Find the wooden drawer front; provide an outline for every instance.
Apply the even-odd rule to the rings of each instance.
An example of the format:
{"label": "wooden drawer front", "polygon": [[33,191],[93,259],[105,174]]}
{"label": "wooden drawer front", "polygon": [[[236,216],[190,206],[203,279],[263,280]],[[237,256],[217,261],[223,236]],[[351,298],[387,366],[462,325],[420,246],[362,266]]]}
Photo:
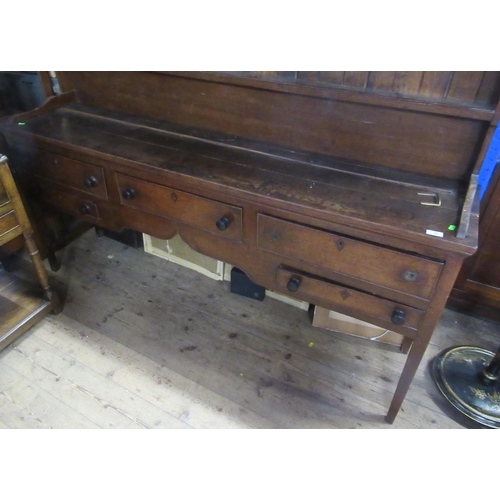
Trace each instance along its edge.
{"label": "wooden drawer front", "polygon": [[0,217],[0,236],[10,231],[15,228],[19,225],[17,221],[14,210],[11,210]]}
{"label": "wooden drawer front", "polygon": [[[121,174],[116,174],[122,204],[158,215],[165,216],[181,222],[216,234],[228,238],[238,240],[242,239],[242,209],[238,207],[211,200],[171,188]],[[218,220],[224,223],[219,223],[221,230],[217,227]]]}
{"label": "wooden drawer front", "polygon": [[443,264],[438,262],[392,250],[313,228],[259,214],[258,219],[258,246],[263,250],[302,261],[401,292],[427,299],[431,296],[441,271]]}
{"label": "wooden drawer front", "polygon": [[105,181],[104,173],[102,168],[61,156],[37,150],[37,175],[90,194],[103,199],[108,199]]}
{"label": "wooden drawer front", "polygon": [[319,301],[321,305],[331,305],[332,310],[339,306],[348,313],[360,314],[368,321],[377,324],[381,323],[389,329],[397,331],[403,329],[416,330],[424,313],[417,309],[342,286],[323,279],[284,267],[279,267],[277,273],[277,283],[279,291],[283,291],[315,304]]}
{"label": "wooden drawer front", "polygon": [[97,205],[93,202],[84,198],[85,197],[71,194],[61,191],[46,183],[42,184],[42,185],[42,192],[44,201],[58,209],[68,214],[86,219],[92,222],[99,220],[99,214]]}

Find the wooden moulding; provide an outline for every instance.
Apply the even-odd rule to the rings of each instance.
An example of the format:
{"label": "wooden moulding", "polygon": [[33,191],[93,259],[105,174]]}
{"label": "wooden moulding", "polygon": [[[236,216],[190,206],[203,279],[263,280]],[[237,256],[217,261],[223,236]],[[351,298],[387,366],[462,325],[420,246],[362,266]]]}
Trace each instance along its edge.
{"label": "wooden moulding", "polygon": [[477,179],[478,181],[478,174],[472,174],[469,186],[463,206],[459,225],[456,236],[457,238],[464,239],[468,234],[472,218],[479,218],[479,194]]}
{"label": "wooden moulding", "polygon": [[31,110],[11,116],[7,121],[10,123],[21,122],[27,120],[69,104],[75,100],[75,93],[71,91],[62,94],[56,95],[50,97],[40,106],[32,110]]}

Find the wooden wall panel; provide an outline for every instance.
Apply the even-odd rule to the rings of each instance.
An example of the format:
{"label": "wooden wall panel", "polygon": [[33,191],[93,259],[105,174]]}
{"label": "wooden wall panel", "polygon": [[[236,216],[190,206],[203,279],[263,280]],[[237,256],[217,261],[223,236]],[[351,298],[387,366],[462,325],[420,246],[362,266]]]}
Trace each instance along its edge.
{"label": "wooden wall panel", "polygon": [[391,92],[392,91],[393,85],[394,80],[397,72],[385,71],[381,71],[379,72],[370,72],[368,77],[367,86],[366,88],[368,89]]}
{"label": "wooden wall panel", "polygon": [[318,83],[319,81],[319,76],[320,72],[318,71],[298,71],[297,74],[296,78],[298,82],[311,83]]}
{"label": "wooden wall panel", "polygon": [[327,83],[335,85],[343,85],[344,83],[344,72],[342,71],[330,71],[326,72],[319,72],[319,82],[322,83]]}
{"label": "wooden wall panel", "polygon": [[423,75],[422,82],[419,91],[419,95],[421,96],[437,98],[445,98],[453,72],[438,72],[434,71],[430,72],[426,71]]}
{"label": "wooden wall panel", "polygon": [[344,77],[344,86],[351,87],[355,89],[365,89],[367,84],[368,77],[369,71],[346,71]]}
{"label": "wooden wall panel", "polygon": [[426,100],[433,99],[471,105],[473,104],[489,108],[495,107],[500,97],[500,72],[466,71],[369,71],[309,71],[283,72],[239,72],[231,73],[241,76],[250,76],[264,80],[281,81],[312,84],[362,91],[389,96],[402,96]]}
{"label": "wooden wall panel", "polygon": [[423,76],[423,72],[396,72],[396,74],[393,83],[392,91],[398,94],[409,95],[415,95],[419,93],[420,86]]}
{"label": "wooden wall panel", "polygon": [[482,105],[496,105],[500,98],[500,79],[498,76],[498,72],[486,72],[483,78],[475,99],[475,103]]}
{"label": "wooden wall panel", "polygon": [[[276,144],[296,150],[313,151],[341,158],[432,175],[438,172],[441,177],[461,179],[469,175],[477,156],[476,147],[485,135],[485,123],[478,121],[390,108],[296,95],[234,85],[217,83],[178,76],[143,72],[123,72],[110,79],[103,73],[74,72],[65,74],[64,90],[77,89],[78,99],[85,104],[165,120],[184,125]],[[385,85],[392,77],[380,74],[376,84]],[[404,130],[404,144],[400,141]]]}
{"label": "wooden wall panel", "polygon": [[448,91],[447,98],[466,102],[473,102],[477,94],[485,72],[473,72],[457,71],[459,72],[454,72],[450,87]]}

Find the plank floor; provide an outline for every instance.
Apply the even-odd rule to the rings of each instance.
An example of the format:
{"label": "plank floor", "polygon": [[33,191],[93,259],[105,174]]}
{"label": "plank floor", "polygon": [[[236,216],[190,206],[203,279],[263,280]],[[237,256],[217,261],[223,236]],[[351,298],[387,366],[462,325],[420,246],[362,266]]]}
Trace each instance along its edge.
{"label": "plank floor", "polygon": [[[500,338],[500,325],[445,309],[439,325],[394,425],[383,421],[406,357],[394,348],[312,327],[307,312],[271,298],[258,302],[230,293],[228,282],[218,282],[183,267],[89,232],[61,252],[62,268],[50,278],[65,295],[63,313],[46,317],[0,353],[0,428],[115,429],[144,428],[197,429],[449,429],[480,428],[478,424],[461,415],[444,400],[430,376],[431,360],[446,347],[468,344],[496,351]],[[28,277],[32,269],[24,260],[18,273]]]}

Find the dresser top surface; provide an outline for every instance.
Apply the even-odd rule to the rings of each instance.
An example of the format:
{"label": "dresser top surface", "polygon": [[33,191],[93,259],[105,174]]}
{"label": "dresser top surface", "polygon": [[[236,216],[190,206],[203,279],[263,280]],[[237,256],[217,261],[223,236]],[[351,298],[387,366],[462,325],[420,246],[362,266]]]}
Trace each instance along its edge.
{"label": "dresser top surface", "polygon": [[[357,163],[310,152],[295,151],[232,136],[202,131],[158,121],[128,116],[122,113],[111,113],[82,106],[75,103],[28,119],[21,125],[15,122],[2,127],[5,132],[26,141],[33,139],[37,148],[50,149],[51,145],[94,156],[111,162],[170,176],[214,190],[236,193],[243,198],[330,221],[392,235],[437,247],[448,248],[471,254],[476,245],[477,233],[473,220],[469,238],[457,239],[451,226],[458,227],[466,187],[456,180],[443,179]],[[434,201],[439,197],[440,207],[421,204]]]}

